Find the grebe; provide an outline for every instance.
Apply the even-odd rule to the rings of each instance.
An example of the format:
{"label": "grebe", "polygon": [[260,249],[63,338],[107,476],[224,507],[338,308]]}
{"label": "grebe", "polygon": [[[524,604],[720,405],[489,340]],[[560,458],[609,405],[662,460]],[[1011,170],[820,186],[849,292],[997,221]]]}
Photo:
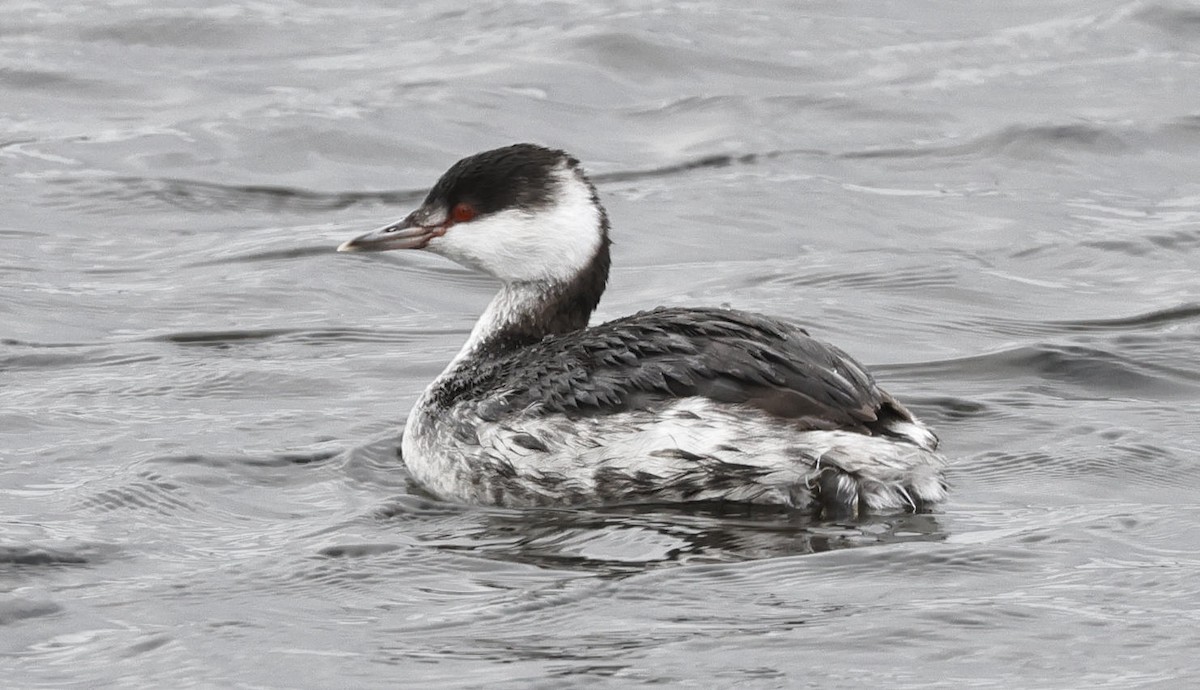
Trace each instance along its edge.
{"label": "grebe", "polygon": [[338,252],[425,249],[500,280],[500,290],[475,325],[461,351],[419,397],[408,418],[401,445],[402,457],[414,479],[440,497],[471,503],[516,507],[720,501],[786,506],[828,516],[852,516],[871,511],[918,510],[946,496],[937,437],[877,384],[862,366],[840,350],[812,338],[800,327],[763,315],[722,308],[656,308],[588,328],[588,321],[606,286],[610,263],[608,217],[580,163],[565,152],[530,144],[519,144],[464,157],[441,176],[420,207],[401,220],[343,243]]}

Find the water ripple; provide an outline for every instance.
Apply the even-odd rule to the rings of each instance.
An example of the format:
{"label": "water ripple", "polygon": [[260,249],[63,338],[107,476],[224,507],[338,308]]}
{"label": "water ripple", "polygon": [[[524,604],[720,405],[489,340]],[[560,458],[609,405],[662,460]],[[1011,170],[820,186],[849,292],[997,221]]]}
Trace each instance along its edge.
{"label": "water ripple", "polygon": [[[1127,149],[1131,138],[1146,140],[1144,146],[1163,138],[1163,146],[1177,148],[1181,145],[1200,146],[1200,129],[1191,118],[1183,118],[1160,125],[1150,131],[1092,123],[1042,124],[1012,126],[965,141],[936,141],[918,146],[832,153],[813,148],[791,148],[754,152],[708,154],[675,163],[649,168],[593,173],[593,180],[600,185],[657,179],[668,179],[699,170],[758,164],[786,158],[836,158],[849,159],[943,157],[967,156],[981,158],[1011,155],[1022,159],[1051,157],[1074,149],[1113,156]],[[196,212],[217,211],[252,211],[305,213],[339,211],[354,207],[411,206],[423,199],[427,189],[326,192],[287,186],[219,183],[192,179],[136,177],[88,177],[50,179],[64,190],[73,206],[86,207],[90,199],[108,209],[117,200],[128,210],[130,203],[144,208],[160,205]]]}
{"label": "water ripple", "polygon": [[1166,326],[1200,319],[1200,303],[1187,303],[1124,317],[1117,317],[1106,319],[1090,319],[1046,322],[1046,327],[1078,332],[1138,330]]}
{"label": "water ripple", "polygon": [[57,614],[63,611],[63,607],[51,601],[35,600],[11,596],[4,596],[0,601],[0,626],[6,626],[32,619]]}
{"label": "water ripple", "polygon": [[1140,148],[1152,146],[1171,147],[1186,146],[1192,148],[1200,147],[1200,129],[1189,116],[1146,128],[1135,128],[1123,125],[1082,122],[1054,124],[1009,125],[1000,130],[962,141],[945,140],[909,147],[882,148],[841,153],[839,157],[850,159],[943,157],[966,157],[989,159],[1003,156],[1029,160],[1053,158],[1072,152],[1084,152],[1109,156],[1120,155],[1135,147]]}
{"label": "water ripple", "polygon": [[0,567],[11,566],[62,566],[95,565],[111,558],[119,551],[115,546],[107,544],[52,545],[25,544],[0,544]]}
{"label": "water ripple", "polygon": [[1200,36],[1200,9],[1183,4],[1153,3],[1134,13],[1134,18],[1170,33],[1193,36]]}
{"label": "water ripple", "polygon": [[1055,383],[1058,387],[1069,385],[1098,394],[1112,394],[1158,396],[1191,396],[1200,386],[1200,371],[1133,357],[1108,344],[1089,344],[1044,342],[1019,346],[986,354],[948,360],[910,364],[879,366],[878,371],[927,376],[950,375],[963,379],[1005,380],[1010,382],[1027,381],[1031,378]]}
{"label": "water ripple", "polygon": [[[393,206],[410,206],[422,201],[428,188],[370,192],[358,191],[326,192],[283,186],[227,184],[188,179],[132,177],[112,177],[60,178],[51,182],[64,188],[76,204],[84,204],[89,198],[103,204],[119,201],[146,207],[159,204],[194,212],[225,210],[244,212],[255,211],[304,213],[336,211],[356,207]],[[669,178],[697,170],[752,164],[786,155],[786,150],[762,153],[724,154],[705,155],[678,163],[646,169],[605,172],[591,175],[596,184],[621,183],[650,179]]]}
{"label": "water ripple", "polygon": [[189,497],[185,488],[179,483],[153,472],[139,472],[135,480],[122,482],[122,486],[103,490],[83,498],[80,502],[82,508],[105,512],[122,509],[149,510],[164,515],[182,511],[198,511],[202,506]]}

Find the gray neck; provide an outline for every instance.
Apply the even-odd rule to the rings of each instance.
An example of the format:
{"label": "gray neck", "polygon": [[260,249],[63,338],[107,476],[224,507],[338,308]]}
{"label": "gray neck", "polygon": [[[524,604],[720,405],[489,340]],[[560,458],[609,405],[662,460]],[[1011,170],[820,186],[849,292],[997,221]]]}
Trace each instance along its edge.
{"label": "gray neck", "polygon": [[595,257],[571,280],[561,283],[537,282],[519,282],[505,284],[481,316],[455,361],[457,363],[467,357],[495,357],[536,343],[548,336],[568,333],[586,328],[606,286],[610,263],[609,240],[605,232]]}

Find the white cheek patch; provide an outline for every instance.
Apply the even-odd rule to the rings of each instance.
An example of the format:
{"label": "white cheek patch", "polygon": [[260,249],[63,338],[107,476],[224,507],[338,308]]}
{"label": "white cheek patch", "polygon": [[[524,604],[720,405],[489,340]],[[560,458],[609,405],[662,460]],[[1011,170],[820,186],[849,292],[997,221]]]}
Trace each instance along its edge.
{"label": "white cheek patch", "polygon": [[505,210],[452,226],[445,235],[430,242],[428,249],[465,266],[486,272],[507,283],[569,280],[587,265],[597,253],[600,241],[600,212],[587,185],[570,169],[564,165],[553,173],[557,179],[557,196],[548,208],[532,212],[516,209]]}

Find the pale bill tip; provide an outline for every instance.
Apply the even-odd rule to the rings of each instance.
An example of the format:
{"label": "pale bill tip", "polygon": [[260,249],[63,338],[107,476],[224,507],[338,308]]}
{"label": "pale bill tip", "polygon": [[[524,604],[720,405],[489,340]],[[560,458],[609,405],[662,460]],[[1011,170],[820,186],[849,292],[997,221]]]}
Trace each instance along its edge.
{"label": "pale bill tip", "polygon": [[355,252],[360,251],[358,247],[354,245],[354,240],[352,239],[344,242],[339,245],[336,250],[338,252]]}

